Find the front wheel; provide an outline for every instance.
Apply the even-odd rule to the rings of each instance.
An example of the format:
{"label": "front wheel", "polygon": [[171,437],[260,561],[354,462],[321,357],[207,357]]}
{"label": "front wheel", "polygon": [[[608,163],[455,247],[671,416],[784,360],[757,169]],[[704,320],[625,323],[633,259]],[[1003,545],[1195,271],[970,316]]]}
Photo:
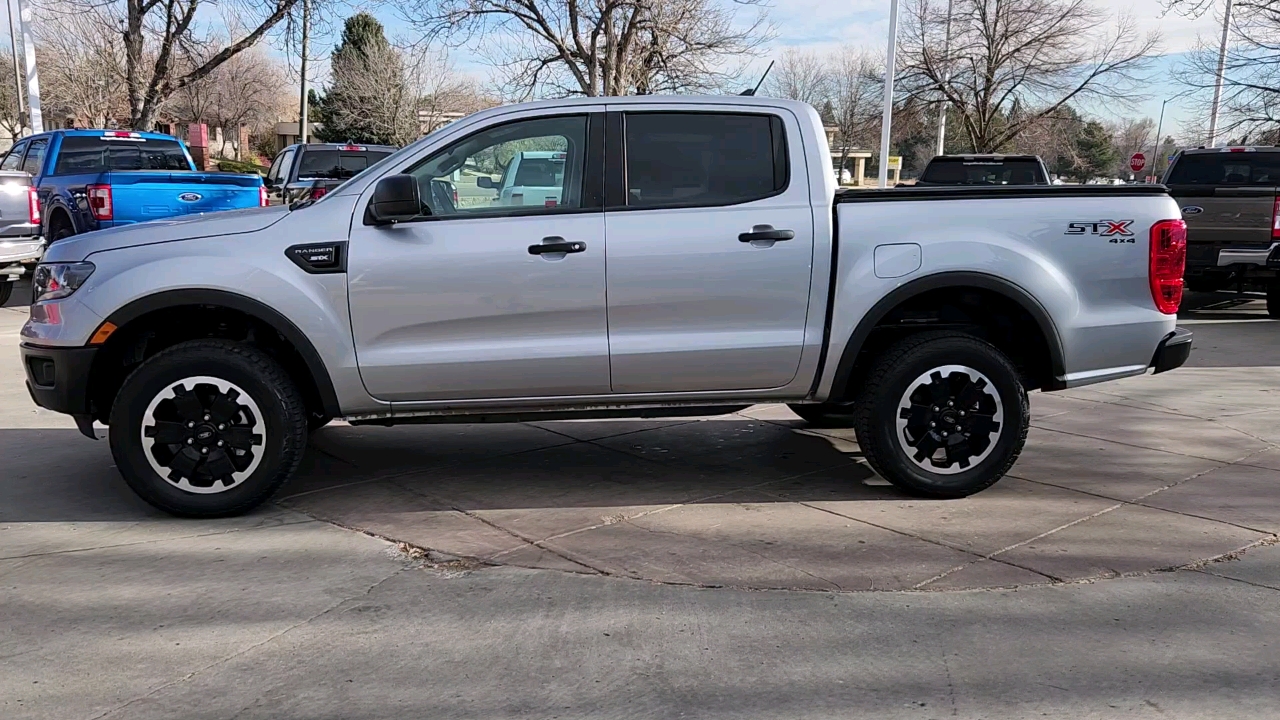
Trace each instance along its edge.
{"label": "front wheel", "polygon": [[219,517],[244,513],[266,500],[295,472],[306,446],[308,417],[301,395],[285,371],[272,358],[256,348],[224,340],[199,340],[176,344],[145,361],[122,385],[110,413],[110,444],[117,467],[130,487],[147,502],[168,513],[189,517]]}
{"label": "front wheel", "polygon": [[1280,281],[1274,281],[1267,286],[1266,303],[1268,316],[1272,318],[1280,318]]}
{"label": "front wheel", "polygon": [[876,360],[866,380],[858,412],[856,432],[860,446],[871,468],[900,489],[917,496],[937,498],[961,498],[978,492],[996,483],[1015,462],[1024,444],[1029,425],[1029,404],[1017,370],[997,348],[973,336],[932,331],[908,338],[893,346]]}

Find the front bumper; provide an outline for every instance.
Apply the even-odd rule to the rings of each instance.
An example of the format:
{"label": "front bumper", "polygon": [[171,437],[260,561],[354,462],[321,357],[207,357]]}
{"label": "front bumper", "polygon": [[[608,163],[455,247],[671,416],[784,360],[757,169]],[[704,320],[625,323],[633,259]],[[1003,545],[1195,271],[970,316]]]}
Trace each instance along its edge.
{"label": "front bumper", "polygon": [[77,421],[91,416],[92,409],[88,391],[89,376],[97,350],[93,347],[48,347],[26,344],[22,344],[19,349],[27,379],[27,386],[33,400],[39,406],[56,412],[77,416]]}
{"label": "front bumper", "polygon": [[1193,335],[1191,331],[1179,327],[1161,340],[1153,356],[1150,366],[1156,374],[1175,369],[1182,366],[1188,360],[1192,347]]}

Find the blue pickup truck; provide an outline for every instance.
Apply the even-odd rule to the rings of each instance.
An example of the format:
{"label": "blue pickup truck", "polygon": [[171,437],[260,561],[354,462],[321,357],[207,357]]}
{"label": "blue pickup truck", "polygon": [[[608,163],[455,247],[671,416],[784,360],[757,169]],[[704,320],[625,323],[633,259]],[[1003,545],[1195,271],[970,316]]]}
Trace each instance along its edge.
{"label": "blue pickup truck", "polygon": [[268,199],[261,178],[257,175],[197,171],[185,145],[174,137],[157,133],[109,130],[57,130],[19,139],[0,162],[0,169],[22,170],[32,175],[40,202],[44,236],[50,243],[83,232],[187,214],[264,206]]}

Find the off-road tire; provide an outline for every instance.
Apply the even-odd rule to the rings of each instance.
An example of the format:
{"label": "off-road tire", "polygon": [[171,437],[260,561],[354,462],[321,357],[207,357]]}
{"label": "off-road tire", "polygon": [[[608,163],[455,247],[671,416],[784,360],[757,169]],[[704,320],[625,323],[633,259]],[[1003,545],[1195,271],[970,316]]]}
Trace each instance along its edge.
{"label": "off-road tire", "polygon": [[[127,377],[115,398],[110,415],[110,445],[115,462],[125,481],[140,497],[160,510],[182,517],[222,517],[243,514],[268,499],[295,473],[307,445],[308,414],[303,398],[288,374],[274,359],[255,347],[226,340],[208,339],[181,343],[155,354]],[[144,417],[151,402],[174,383],[193,377],[211,377],[238,386],[259,409],[265,433],[260,442],[261,459],[242,481],[230,488],[210,494],[191,493],[159,474],[153,466],[142,440]]]}
{"label": "off-road tire", "polygon": [[1280,281],[1274,281],[1267,286],[1266,301],[1268,316],[1272,318],[1280,318]]}
{"label": "off-road tire", "polygon": [[855,406],[850,403],[829,402],[814,404],[789,404],[788,407],[798,416],[814,427],[829,428],[855,428],[856,417]]}
{"label": "off-road tire", "polygon": [[[864,381],[857,403],[856,434],[865,458],[872,469],[899,489],[912,495],[931,498],[957,498],[969,496],[993,485],[1010,469],[1024,446],[1029,424],[1029,403],[1017,369],[997,348],[973,336],[950,332],[926,332],[909,337],[892,346],[877,357]],[[966,469],[958,463],[954,474],[942,474],[925,469],[912,460],[899,437],[898,420],[904,394],[918,378],[936,368],[958,365],[971,368],[988,378],[1002,407],[1003,419],[988,454]]]}

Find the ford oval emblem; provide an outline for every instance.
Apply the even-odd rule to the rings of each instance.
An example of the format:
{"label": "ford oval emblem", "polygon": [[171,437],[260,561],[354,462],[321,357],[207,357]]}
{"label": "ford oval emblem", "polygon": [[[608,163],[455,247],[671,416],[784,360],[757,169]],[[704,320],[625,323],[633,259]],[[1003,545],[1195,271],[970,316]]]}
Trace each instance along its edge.
{"label": "ford oval emblem", "polygon": [[183,192],[178,197],[179,200],[185,202],[196,202],[202,199],[203,196],[197,193],[191,192]]}
{"label": "ford oval emblem", "polygon": [[1181,208],[1183,215],[1197,215],[1203,212],[1203,208],[1196,206],[1189,206]]}

